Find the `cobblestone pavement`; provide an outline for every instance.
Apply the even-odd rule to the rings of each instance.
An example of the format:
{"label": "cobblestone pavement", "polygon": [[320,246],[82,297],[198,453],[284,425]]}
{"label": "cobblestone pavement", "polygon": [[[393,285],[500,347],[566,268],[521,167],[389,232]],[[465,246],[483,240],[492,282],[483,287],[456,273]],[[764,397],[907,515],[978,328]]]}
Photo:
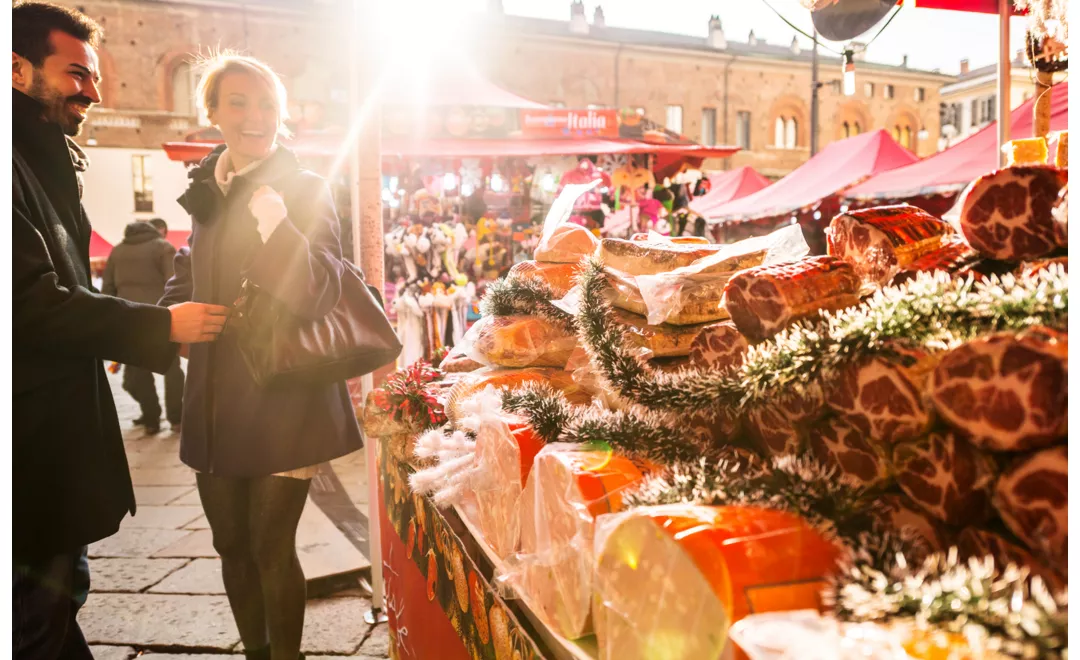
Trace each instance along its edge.
{"label": "cobblestone pavement", "polygon": [[[91,594],[78,619],[96,660],[129,660],[136,657],[158,660],[203,659],[221,660],[223,653],[241,657],[243,651],[221,581],[220,561],[212,547],[210,533],[195,486],[194,473],[179,461],[179,437],[163,423],[164,431],[150,438],[130,421],[140,416],[137,405],[120,387],[120,376],[109,374],[121,421],[138,504],[137,516],[127,518],[116,535],[90,546]],[[303,645],[307,658],[337,657],[388,658],[387,625],[369,626],[362,618],[372,604],[361,586],[357,571],[370,566],[360,550],[366,548],[367,483],[363,451],[336,460],[316,478],[297,537],[306,576],[346,574],[316,585],[310,584]],[[318,485],[333,482],[316,506]],[[158,393],[163,396],[163,380],[158,376]]]}

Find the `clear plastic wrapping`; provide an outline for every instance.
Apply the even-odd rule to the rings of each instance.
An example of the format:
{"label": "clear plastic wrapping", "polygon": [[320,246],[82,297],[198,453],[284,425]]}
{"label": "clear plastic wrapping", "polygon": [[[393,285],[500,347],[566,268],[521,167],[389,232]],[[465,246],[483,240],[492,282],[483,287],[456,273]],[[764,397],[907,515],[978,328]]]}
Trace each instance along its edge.
{"label": "clear plastic wrapping", "polygon": [[574,280],[580,268],[578,263],[544,263],[530,260],[517,263],[510,270],[507,277],[511,279],[540,281],[550,287],[554,295],[561,298],[567,294],[574,285]]}
{"label": "clear plastic wrapping", "polygon": [[595,251],[599,243],[595,236],[579,225],[566,223],[573,213],[574,206],[579,197],[588,192],[600,184],[600,179],[584,184],[567,184],[550,208],[545,219],[542,232],[534,254],[536,262],[577,263],[585,256],[590,255]]}
{"label": "clear plastic wrapping", "polygon": [[710,507],[683,504],[641,508],[598,518],[595,533],[594,620],[602,660],[631,660],[661,658],[673,660],[719,658],[728,646],[729,625],[752,613],[813,608],[819,608],[824,579],[836,566],[837,548],[799,518],[788,513],[748,506]]}
{"label": "clear plastic wrapping", "polygon": [[751,615],[732,626],[731,637],[751,660],[910,660],[896,632],[877,624],[867,623],[857,624],[845,623],[820,615],[816,610],[795,610]]}
{"label": "clear plastic wrapping", "polygon": [[452,386],[446,398],[445,409],[448,419],[452,424],[457,425],[463,416],[463,403],[470,397],[489,386],[499,389],[512,389],[531,382],[542,382],[563,393],[574,403],[587,403],[590,397],[581,387],[576,384],[571,374],[559,369],[549,368],[510,369],[486,367],[464,376]]}
{"label": "clear plastic wrapping", "polygon": [[510,316],[486,316],[476,322],[464,336],[460,348],[466,356],[484,365],[519,368],[532,367],[563,367],[577,343],[576,334],[541,317],[520,315]]}

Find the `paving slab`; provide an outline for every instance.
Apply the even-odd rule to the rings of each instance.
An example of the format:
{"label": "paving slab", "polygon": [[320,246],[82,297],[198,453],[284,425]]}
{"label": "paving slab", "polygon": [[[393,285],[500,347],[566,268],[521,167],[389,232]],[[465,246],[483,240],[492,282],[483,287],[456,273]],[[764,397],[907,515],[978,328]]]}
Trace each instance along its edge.
{"label": "paving slab", "polygon": [[306,654],[322,654],[345,655],[354,653],[364,639],[369,626],[363,620],[363,615],[371,606],[369,600],[356,598],[308,600],[306,613],[302,649]]}
{"label": "paving slab", "polygon": [[199,530],[210,529],[210,527],[207,519],[204,515],[197,518],[184,526],[184,529],[189,530]]}
{"label": "paving slab", "polygon": [[367,638],[358,649],[358,653],[376,657],[380,657],[385,658],[389,656],[389,642],[388,625],[384,623],[375,626]]}
{"label": "paving slab", "polygon": [[297,551],[306,579],[313,580],[371,568],[370,561],[355,547],[314,502],[309,499],[301,516],[297,532]]}
{"label": "paving slab", "polygon": [[139,656],[139,660],[224,660],[241,659],[245,657],[242,653],[238,654],[167,654],[147,652]]}
{"label": "paving slab", "polygon": [[166,468],[172,468],[185,467],[179,456],[177,451],[170,447],[149,449],[137,449],[128,453],[128,459],[129,467],[133,469]]}
{"label": "paving slab", "polygon": [[132,471],[132,483],[137,486],[194,486],[196,482],[195,473],[190,467],[172,467],[170,468],[146,468]]}
{"label": "paving slab", "polygon": [[[173,572],[149,589],[149,593],[194,594],[225,594],[221,571],[221,559],[200,558],[192,561],[179,570]],[[182,562],[186,560],[171,560]]]}
{"label": "paving slab", "polygon": [[163,505],[168,504],[194,491],[194,487],[186,486],[134,486],[136,502],[140,508],[145,505]]}
{"label": "paving slab", "polygon": [[90,559],[91,588],[92,592],[140,592],[158,583],[172,573],[183,567],[189,560],[183,559],[112,558]]}
{"label": "paving slab", "polygon": [[152,556],[160,558],[179,557],[197,558],[202,557],[219,557],[212,543],[212,534],[210,530],[198,530],[194,531],[182,530],[174,530],[181,535],[173,543],[154,552]]}
{"label": "paving slab", "polygon": [[89,557],[123,557],[142,558],[151,557],[157,552],[177,542],[190,532],[179,530],[132,528],[122,527],[115,535],[89,545]]}
{"label": "paving slab", "polygon": [[92,596],[86,607],[81,608],[78,619],[88,643],[123,645],[138,647],[155,646],[183,647],[227,651],[240,641],[227,599],[223,596],[186,596],[143,594],[101,594]]}
{"label": "paving slab", "polygon": [[197,489],[196,488],[169,504],[184,506],[197,506],[202,507],[202,501]]}
{"label": "paving slab", "polygon": [[181,529],[203,515],[202,507],[179,506],[173,505],[152,505],[138,507],[135,515],[124,519],[121,524],[121,528],[176,529]]}
{"label": "paving slab", "polygon": [[134,648],[123,646],[115,646],[95,645],[90,647],[91,653],[95,660],[128,660],[136,655]]}

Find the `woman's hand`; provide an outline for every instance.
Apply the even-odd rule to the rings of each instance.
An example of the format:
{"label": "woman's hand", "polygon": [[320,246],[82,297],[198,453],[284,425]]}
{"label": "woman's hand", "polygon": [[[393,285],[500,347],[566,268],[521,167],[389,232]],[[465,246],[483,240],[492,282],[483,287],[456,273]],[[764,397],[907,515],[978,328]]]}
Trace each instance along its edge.
{"label": "woman's hand", "polygon": [[248,205],[249,210],[257,221],[257,228],[264,243],[268,241],[270,236],[280,223],[288,214],[286,206],[280,194],[268,185],[263,185],[255,191]]}

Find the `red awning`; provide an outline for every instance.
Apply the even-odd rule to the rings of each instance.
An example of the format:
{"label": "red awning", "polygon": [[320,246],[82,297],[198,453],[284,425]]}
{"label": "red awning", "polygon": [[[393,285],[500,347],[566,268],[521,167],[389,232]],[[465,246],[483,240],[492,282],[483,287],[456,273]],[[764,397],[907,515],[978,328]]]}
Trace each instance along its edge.
{"label": "red awning", "polygon": [[[998,14],[998,0],[910,0],[911,6],[920,8],[950,10],[957,11],[993,14]],[[1017,15],[1022,14],[1012,5],[1012,15]]]}
{"label": "red awning", "polygon": [[[846,197],[861,199],[902,199],[928,193],[961,188],[983,174],[996,169],[998,165],[997,142],[997,123],[993,122],[973,135],[951,147],[910,165],[885,172],[853,187],[845,193]],[[1051,121],[1051,130],[1068,130],[1068,84],[1064,83],[1053,87]],[[1033,98],[1028,100],[1012,112],[1010,134],[1016,137],[1030,136],[1033,132]]]}
{"label": "red awning", "polygon": [[841,193],[851,186],[871,176],[914,162],[918,159],[913,153],[901,146],[885,131],[880,129],[828,144],[822,151],[798,168],[770,186],[748,196],[717,206],[707,214],[707,218],[725,221],[747,220],[793,213],[833,195]]}
{"label": "red awning", "polygon": [[111,252],[113,246],[96,232],[92,230],[89,247],[89,255],[91,259],[103,258],[107,258]]}
{"label": "red awning", "polygon": [[740,199],[756,192],[770,185],[771,181],[749,166],[744,166],[733,170],[710,174],[709,179],[711,190],[706,194],[693,200],[690,205],[691,210],[703,216],[709,217],[711,210],[734,200]]}
{"label": "red awning", "polygon": [[177,249],[187,245],[187,241],[191,232],[188,230],[169,230],[166,239]]}

